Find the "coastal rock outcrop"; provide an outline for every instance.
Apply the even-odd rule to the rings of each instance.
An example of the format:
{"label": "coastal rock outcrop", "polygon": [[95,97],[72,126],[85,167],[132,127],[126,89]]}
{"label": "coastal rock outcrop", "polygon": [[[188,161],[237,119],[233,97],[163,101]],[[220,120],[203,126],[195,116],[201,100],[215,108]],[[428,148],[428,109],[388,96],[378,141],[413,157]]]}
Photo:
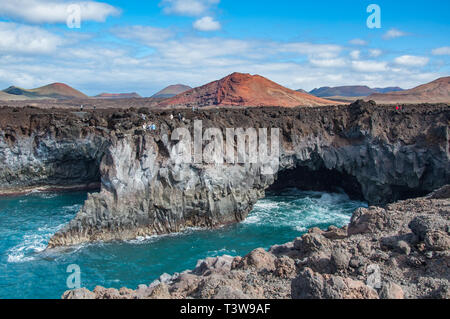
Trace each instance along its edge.
{"label": "coastal rock outcrop", "polygon": [[[422,198],[412,199],[387,205],[385,209],[370,207],[361,214],[359,210],[355,211],[350,225],[340,229],[346,236],[335,238],[336,228],[332,227],[326,231],[312,229],[302,237],[284,245],[271,247],[269,251],[258,248],[244,257],[223,256],[199,261],[196,269],[173,275],[165,275],[148,285],[142,285],[136,291],[124,288],[120,290],[97,287],[93,292],[83,289],[64,292],[63,299],[102,299],[106,298],[129,299],[182,298],[215,299],[243,299],[250,298],[287,299],[291,298],[308,299],[418,299],[425,298],[446,299],[450,298],[450,247],[446,245],[439,245],[439,249],[427,243],[428,235],[433,236],[434,242],[447,243],[450,239],[450,184],[438,192]],[[353,224],[371,223],[372,232],[349,233]],[[368,222],[366,215],[377,216]]]}
{"label": "coastal rock outcrop", "polygon": [[95,118],[84,112],[75,113],[70,118],[62,111],[52,113],[48,111],[31,108],[24,109],[3,109],[0,122],[1,127],[0,140],[0,194],[6,195],[19,194],[32,190],[81,189],[100,189],[100,162],[109,146],[109,131],[101,125],[106,122],[102,119]]}
{"label": "coastal rock outcrop", "polygon": [[[68,112],[31,109],[20,110],[5,108],[1,111],[10,117],[17,116],[16,123],[3,121],[0,137],[0,193],[18,192],[24,188],[43,185],[59,186],[100,182],[100,193],[92,193],[74,220],[51,238],[49,248],[98,241],[122,240],[181,231],[189,227],[204,227],[211,228],[242,221],[265,192],[290,187],[331,191],[343,190],[353,197],[366,200],[371,204],[384,204],[398,200],[424,195],[450,182],[449,139],[448,125],[450,116],[449,105],[429,105],[405,106],[401,111],[360,101],[349,106],[286,109],[276,107],[270,108],[199,110],[181,110],[175,113],[165,110],[101,110],[85,112]],[[197,164],[180,161],[183,145],[172,137],[176,129],[183,128],[194,137],[194,124],[200,120],[204,129],[215,128],[223,132],[228,128],[280,129],[280,155],[276,162],[278,169],[271,174],[263,173],[263,166],[260,162],[244,164]],[[352,231],[371,231],[373,217],[362,211],[364,218],[351,227]],[[445,246],[439,234],[428,235],[428,246]],[[323,240],[311,238],[311,245],[342,236],[342,232],[336,230]],[[54,170],[55,165],[68,175],[64,180]],[[201,143],[208,154],[208,141]],[[43,136],[33,145],[36,135]]]}

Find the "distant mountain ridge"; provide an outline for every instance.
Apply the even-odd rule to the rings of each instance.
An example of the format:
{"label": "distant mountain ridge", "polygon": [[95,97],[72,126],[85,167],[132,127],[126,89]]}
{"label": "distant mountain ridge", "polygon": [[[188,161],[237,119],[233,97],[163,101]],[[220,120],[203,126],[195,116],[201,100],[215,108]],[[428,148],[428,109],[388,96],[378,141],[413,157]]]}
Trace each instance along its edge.
{"label": "distant mountain ridge", "polygon": [[375,93],[387,93],[392,92],[403,91],[403,89],[399,87],[375,88],[371,88],[367,86],[340,86],[338,87],[323,87],[314,89],[308,93],[318,97],[334,97],[338,96],[345,97],[363,97],[368,96]]}
{"label": "distant mountain ridge", "polygon": [[96,98],[113,99],[117,99],[136,98],[142,98],[138,93],[134,92],[130,93],[103,93],[96,96],[94,97]]}
{"label": "distant mountain ridge", "polygon": [[412,89],[399,92],[393,92],[381,94],[379,93],[370,95],[367,99],[373,100],[379,103],[393,104],[394,103],[450,103],[450,76],[446,77],[443,77],[426,84],[421,85]]}
{"label": "distant mountain ridge", "polygon": [[183,106],[196,107],[219,106],[250,106],[252,107],[265,106],[296,107],[297,106],[314,106],[335,105],[339,103],[319,98],[308,94],[295,91],[282,86],[259,75],[254,75],[238,73],[233,73],[220,80],[214,81],[200,87],[195,88],[164,101],[159,105],[164,106]]}
{"label": "distant mountain ridge", "polygon": [[84,98],[88,98],[88,96],[77,90],[63,83],[54,83],[45,86],[33,89],[25,89],[14,86],[12,86],[2,91],[6,94],[24,97],[30,99],[67,99]]}
{"label": "distant mountain ridge", "polygon": [[159,98],[164,99],[173,97],[177,95],[185,92],[192,89],[192,87],[185,85],[181,84],[177,84],[175,85],[171,85],[165,88],[152,96],[152,98]]}

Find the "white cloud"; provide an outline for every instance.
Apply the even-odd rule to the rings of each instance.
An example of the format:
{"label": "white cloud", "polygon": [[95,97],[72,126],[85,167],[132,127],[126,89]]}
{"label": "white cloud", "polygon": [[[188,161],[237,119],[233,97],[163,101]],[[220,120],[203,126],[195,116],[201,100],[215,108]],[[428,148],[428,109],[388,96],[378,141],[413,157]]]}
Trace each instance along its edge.
{"label": "white cloud", "polygon": [[346,65],[346,61],[344,59],[338,58],[336,59],[311,59],[310,62],[311,64],[319,67],[330,68],[338,67],[342,67]]}
{"label": "white cloud", "polygon": [[[157,44],[155,47],[165,61],[169,61],[174,65],[194,65],[197,67],[206,64],[213,65],[231,63],[229,58],[240,60],[251,57],[250,56],[256,47],[256,43],[253,43],[241,40],[218,38],[202,38],[191,37],[180,40],[173,40]],[[223,63],[224,58],[226,62]]]}
{"label": "white cloud", "polygon": [[202,18],[195,21],[193,25],[194,29],[201,31],[216,31],[221,29],[221,24],[209,16],[207,16]]}
{"label": "white cloud", "polygon": [[409,35],[408,34],[404,32],[394,28],[392,28],[383,35],[383,38],[386,39],[392,39],[401,37],[405,36]]}
{"label": "white cloud", "polygon": [[361,53],[362,52],[358,50],[354,50],[350,52],[350,54],[351,58],[356,60],[360,58]]}
{"label": "white cloud", "polygon": [[[12,84],[27,88],[37,87],[53,82],[64,82],[90,95],[94,95],[105,91],[114,92],[136,92],[148,97],[169,84],[182,83],[193,86],[198,86],[223,77],[233,72],[243,72],[261,75],[290,88],[295,89],[303,88],[309,90],[315,87],[349,85],[359,84],[374,87],[397,86],[406,88],[413,87],[444,75],[440,73],[427,73],[427,80],[422,77],[423,70],[414,68],[399,68],[399,72],[395,73],[385,67],[390,72],[367,72],[367,67],[357,71],[353,67],[334,69],[309,63],[273,62],[272,54],[263,59],[251,57],[253,50],[261,50],[261,47],[253,46],[247,43],[231,39],[215,38],[210,45],[196,38],[192,38],[180,47],[170,48],[172,43],[158,49],[157,53],[144,56],[134,56],[134,46],[127,49],[124,43],[107,49],[98,45],[93,47],[91,42],[80,46],[71,54],[71,50],[58,50],[53,56],[43,60],[30,55],[25,58],[16,55],[0,59],[0,87],[6,87]],[[213,48],[220,43],[233,46],[224,52]],[[181,59],[190,49],[199,50],[186,57]],[[235,55],[231,56],[234,49],[239,49]],[[210,54],[203,50],[214,50]],[[195,41],[194,45],[188,44]]]}
{"label": "white cloud", "polygon": [[437,48],[433,50],[432,49],[432,54],[435,55],[450,55],[450,47],[446,46],[448,47],[443,47]]}
{"label": "white cloud", "polygon": [[358,39],[354,39],[348,42],[351,44],[360,46],[364,46],[368,44],[367,41],[360,39],[356,38]]}
{"label": "white cloud", "polygon": [[343,48],[339,45],[327,44],[316,44],[305,42],[295,42],[284,44],[278,43],[272,44],[276,51],[281,52],[286,52],[295,53],[303,55],[307,55],[314,58],[327,59],[331,59],[337,57]]}
{"label": "white cloud", "polygon": [[153,44],[157,42],[164,41],[174,36],[174,34],[171,30],[162,28],[158,28],[149,26],[145,26],[135,25],[137,26],[118,27],[111,30],[117,36],[124,39],[136,40],[137,41],[149,45]]}
{"label": "white cloud", "polygon": [[51,0],[17,0],[13,1],[0,1],[0,16],[12,19],[16,19],[31,23],[65,23],[69,15],[68,10],[68,6],[72,4],[76,4],[80,6],[81,10],[81,21],[87,21],[104,22],[108,16],[116,15],[120,14],[120,10],[108,4],[94,1],[69,1],[65,0],[61,1]]}
{"label": "white cloud", "polygon": [[424,66],[429,62],[429,58],[425,57],[416,56],[408,55],[405,55],[398,57],[394,60],[396,64],[402,65],[405,66],[417,66],[419,67]]}
{"label": "white cloud", "polygon": [[30,54],[47,54],[55,51],[64,42],[62,38],[43,29],[38,27],[28,26],[14,23],[0,22],[0,52],[10,52]]}
{"label": "white cloud", "polygon": [[199,16],[206,13],[211,7],[220,3],[220,0],[162,0],[160,4],[164,9],[162,10],[167,14],[171,14],[191,16]]}
{"label": "white cloud", "polygon": [[371,49],[369,50],[369,54],[371,57],[375,57],[375,58],[380,56],[383,53],[382,50],[378,49]]}
{"label": "white cloud", "polygon": [[76,37],[69,36],[72,32],[59,36],[42,28],[10,23],[0,23],[0,87],[6,87],[13,84],[28,88],[40,86],[53,82],[64,82],[88,94],[93,95],[104,91],[117,92],[136,91],[147,97],[165,86],[177,82],[197,86],[220,78],[236,71],[262,75],[283,85],[295,89],[303,88],[308,90],[316,87],[361,84],[373,87],[398,86],[408,88],[427,81],[421,74],[427,74],[427,79],[445,75],[438,70],[428,71],[419,67],[414,68],[376,59],[364,58],[369,51],[363,47],[359,56],[365,60],[352,60],[348,50],[342,46],[330,43],[290,42],[253,39],[249,40],[221,37],[203,37],[195,33],[188,36],[177,34],[171,29],[158,28],[147,26],[133,26],[112,28],[112,34],[131,41],[110,41],[110,35],[78,33]]}
{"label": "white cloud", "polygon": [[386,71],[388,70],[387,63],[385,62],[380,62],[371,60],[368,60],[364,61],[352,61],[352,68],[357,71],[366,72],[379,72]]}
{"label": "white cloud", "polygon": [[117,28],[113,29],[113,33],[122,38],[134,40],[154,49],[159,53],[160,57],[166,61],[170,60],[173,65],[177,64],[186,65],[198,63],[225,63],[231,58],[240,60],[244,59],[261,60],[279,55],[287,55],[291,58],[297,58],[306,56],[316,64],[329,65],[334,63],[342,65],[342,60],[331,61],[337,58],[342,49],[340,46],[331,44],[318,44],[303,42],[296,42],[286,43],[251,40],[230,39],[218,37],[208,38],[198,37],[170,38],[173,34],[165,29],[140,26],[132,26],[134,27]]}

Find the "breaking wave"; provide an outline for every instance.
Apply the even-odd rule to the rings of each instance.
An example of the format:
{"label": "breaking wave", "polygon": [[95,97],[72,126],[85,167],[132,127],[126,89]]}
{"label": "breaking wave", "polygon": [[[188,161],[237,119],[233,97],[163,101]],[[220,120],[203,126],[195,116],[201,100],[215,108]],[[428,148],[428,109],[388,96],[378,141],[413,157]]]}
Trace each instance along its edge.
{"label": "breaking wave", "polygon": [[362,202],[350,200],[346,194],[333,193],[311,192],[302,191],[294,189],[290,189],[276,196],[269,196],[259,201],[255,206],[253,211],[243,223],[248,225],[253,224],[259,224],[290,227],[300,232],[304,232],[313,227],[322,227],[330,225],[343,226],[349,223],[352,214],[354,210],[364,205]]}

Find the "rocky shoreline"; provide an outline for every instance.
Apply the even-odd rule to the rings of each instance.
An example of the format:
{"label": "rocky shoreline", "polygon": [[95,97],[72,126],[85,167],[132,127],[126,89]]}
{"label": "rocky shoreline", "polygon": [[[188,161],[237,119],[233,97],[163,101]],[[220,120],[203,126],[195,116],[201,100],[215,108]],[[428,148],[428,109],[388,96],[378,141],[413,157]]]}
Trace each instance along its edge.
{"label": "rocky shoreline", "polygon": [[388,205],[384,208],[378,207],[361,208],[355,211],[349,225],[343,228],[330,227],[327,231],[312,229],[305,235],[287,244],[272,247],[269,251],[256,249],[244,257],[223,256],[199,261],[195,269],[172,275],[165,274],[149,285],[141,284],[137,290],[123,288],[119,290],[97,287],[92,291],[85,289],[72,290],[64,293],[62,299],[251,299],[426,299],[450,299],[450,184],[425,197],[403,201]]}
{"label": "rocky shoreline", "polygon": [[[330,191],[342,189],[351,196],[376,205],[383,205],[398,200],[424,195],[450,182],[449,135],[450,107],[446,104],[405,106],[399,111],[391,106],[379,106],[374,103],[359,101],[349,106],[302,108],[271,108],[188,110],[151,110],[147,108],[122,110],[117,109],[91,110],[83,112],[73,110],[1,107],[0,162],[0,193],[9,193],[44,185],[51,188],[101,183],[100,193],[91,194],[76,217],[50,240],[49,248],[99,241],[126,240],[181,231],[188,227],[213,228],[242,221],[252,209],[254,204],[265,195],[266,190],[287,187]],[[271,175],[262,174],[262,164],[211,165],[178,163],[172,155],[179,151],[177,143],[169,138],[176,128],[184,128],[192,133],[194,121],[201,121],[204,128],[280,128],[280,145],[279,172]],[[155,132],[144,129],[150,123],[156,126]]]}

